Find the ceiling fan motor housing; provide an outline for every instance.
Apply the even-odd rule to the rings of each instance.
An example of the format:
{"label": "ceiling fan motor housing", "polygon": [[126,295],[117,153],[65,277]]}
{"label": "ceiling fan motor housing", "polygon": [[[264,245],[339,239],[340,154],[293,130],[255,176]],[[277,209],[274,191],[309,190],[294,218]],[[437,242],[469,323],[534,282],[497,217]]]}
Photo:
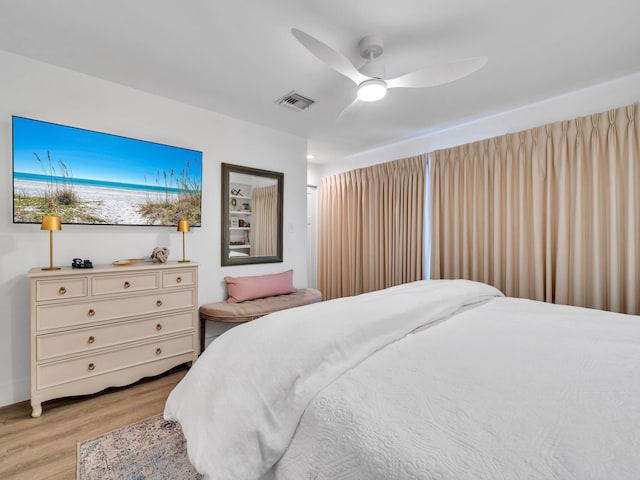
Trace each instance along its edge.
{"label": "ceiling fan motor housing", "polygon": [[381,60],[378,59],[384,50],[383,42],[380,36],[374,35],[370,35],[361,39],[358,44],[360,55],[367,60],[359,69],[360,73],[368,77],[373,78],[384,79],[386,75],[385,67]]}
{"label": "ceiling fan motor housing", "polygon": [[384,79],[386,76],[386,70],[383,63],[379,60],[373,59],[375,60],[368,61],[363,65],[359,69],[360,73],[366,76],[371,78]]}
{"label": "ceiling fan motor housing", "polygon": [[361,56],[366,59],[370,60],[370,59],[379,57],[383,53],[384,49],[384,45],[383,41],[381,37],[377,35],[368,35],[361,39],[358,44],[359,51]]}

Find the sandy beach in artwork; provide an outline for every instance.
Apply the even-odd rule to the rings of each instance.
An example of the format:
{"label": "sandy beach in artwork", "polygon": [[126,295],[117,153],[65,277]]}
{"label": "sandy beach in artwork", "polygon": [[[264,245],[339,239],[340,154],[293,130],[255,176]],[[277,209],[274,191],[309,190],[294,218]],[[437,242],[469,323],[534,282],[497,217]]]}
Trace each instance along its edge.
{"label": "sandy beach in artwork", "polygon": [[[148,192],[137,190],[108,188],[93,186],[73,185],[73,190],[83,202],[87,202],[87,206],[96,217],[101,219],[107,224],[119,224],[142,225],[150,224],[149,220],[136,211],[139,205],[147,203],[147,199],[156,200],[167,198],[171,201],[177,198],[177,194],[167,194],[159,192]],[[44,196],[47,188],[46,182],[42,182],[14,179],[14,192],[21,195],[32,196]]]}

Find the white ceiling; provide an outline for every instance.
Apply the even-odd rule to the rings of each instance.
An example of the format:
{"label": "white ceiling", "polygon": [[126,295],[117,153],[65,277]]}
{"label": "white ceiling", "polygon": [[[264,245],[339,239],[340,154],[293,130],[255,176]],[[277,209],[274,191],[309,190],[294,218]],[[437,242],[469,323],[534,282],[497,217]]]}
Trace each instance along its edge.
{"label": "white ceiling", "polygon": [[[640,0],[539,0],[531,1],[505,0],[187,0],[112,0],[100,2],[81,0],[0,0],[0,49],[67,68],[248,121],[307,137],[309,153],[315,153],[319,162],[333,160],[428,133],[640,71],[640,36],[637,22],[640,15]],[[428,89],[394,89],[380,102],[368,104],[341,122],[335,120],[355,96],[356,85],[317,60],[294,39],[289,30],[293,27],[301,29],[339,51],[359,66],[357,40],[368,34],[379,34],[385,41],[384,61],[390,78],[442,61],[485,55],[490,59],[484,69],[454,83]],[[274,104],[276,99],[293,90],[318,102],[300,113]]]}

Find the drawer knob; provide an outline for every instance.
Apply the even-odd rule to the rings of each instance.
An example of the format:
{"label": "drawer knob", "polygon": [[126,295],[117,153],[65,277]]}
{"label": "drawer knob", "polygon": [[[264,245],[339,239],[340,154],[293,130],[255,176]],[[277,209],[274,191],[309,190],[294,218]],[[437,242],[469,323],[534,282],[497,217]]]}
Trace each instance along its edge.
{"label": "drawer knob", "polygon": [[156,325],[156,330],[158,331],[162,330],[162,326],[160,323]]}
{"label": "drawer knob", "polygon": [[162,352],[161,348],[158,347],[156,350],[156,355],[160,355]]}
{"label": "drawer knob", "polygon": [[87,341],[89,345],[90,344],[93,344],[95,342],[95,338],[94,336],[90,336]]}
{"label": "drawer knob", "polygon": [[129,281],[125,281],[123,285],[125,289],[128,289],[131,285]]}
{"label": "drawer knob", "polygon": [[157,300],[156,302],[156,306],[159,307],[163,306],[162,305],[162,301],[161,300]]}
{"label": "drawer knob", "polygon": [[89,309],[88,314],[89,317],[93,317],[95,314],[95,310],[93,309]]}
{"label": "drawer knob", "polygon": [[95,368],[95,367],[94,363],[89,363],[88,368],[89,371],[93,371]]}
{"label": "drawer knob", "polygon": [[62,285],[59,289],[58,293],[61,295],[67,294],[66,293],[67,291],[65,287],[63,286]]}
{"label": "drawer knob", "polygon": [[176,279],[176,283],[181,283],[182,281],[182,279],[179,275]]}

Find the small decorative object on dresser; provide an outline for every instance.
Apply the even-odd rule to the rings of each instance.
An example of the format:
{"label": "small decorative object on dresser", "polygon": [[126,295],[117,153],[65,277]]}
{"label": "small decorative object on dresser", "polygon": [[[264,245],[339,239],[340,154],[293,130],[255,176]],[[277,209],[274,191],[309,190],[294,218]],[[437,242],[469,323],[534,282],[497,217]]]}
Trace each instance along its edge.
{"label": "small decorative object on dresser", "polygon": [[198,307],[197,293],[198,267],[196,263],[186,265],[175,262],[159,264],[143,262],[133,265],[101,265],[89,270],[66,267],[56,271],[42,271],[39,267],[28,271],[31,287],[31,395],[32,417],[41,416],[43,402],[52,398],[93,393],[111,386],[123,386],[134,382],[143,377],[157,375],[177,365],[197,360],[198,347]]}
{"label": "small decorative object on dresser", "polygon": [[125,266],[137,264],[144,261],[144,258],[131,258],[129,259],[120,259],[112,262],[112,265],[121,266]]}
{"label": "small decorative object on dresser", "polygon": [[155,247],[152,252],[150,258],[153,263],[164,263],[167,261],[170,251],[167,247]]}
{"label": "small decorative object on dresser", "polygon": [[74,258],[72,262],[72,268],[93,268],[92,262],[90,260],[86,259],[85,260],[78,258]]}

